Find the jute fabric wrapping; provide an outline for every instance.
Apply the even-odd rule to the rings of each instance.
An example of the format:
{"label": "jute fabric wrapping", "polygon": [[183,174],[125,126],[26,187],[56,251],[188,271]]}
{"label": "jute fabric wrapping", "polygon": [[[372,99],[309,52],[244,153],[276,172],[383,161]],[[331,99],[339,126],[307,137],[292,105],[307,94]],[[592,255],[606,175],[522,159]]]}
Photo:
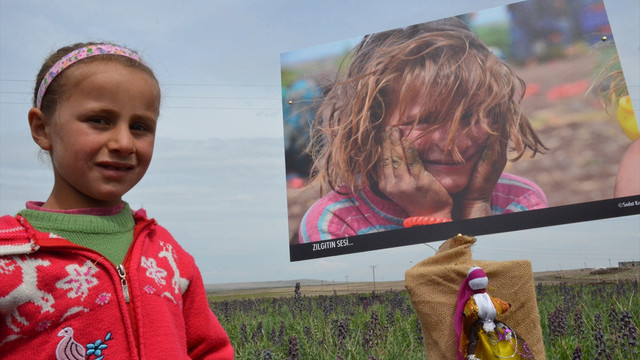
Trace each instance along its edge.
{"label": "jute fabric wrapping", "polygon": [[475,265],[483,268],[489,279],[487,292],[490,296],[499,298],[511,304],[511,309],[497,318],[515,330],[517,334],[527,342],[537,360],[545,359],[544,347],[531,266],[529,260],[497,261],[472,260],[470,247],[477,241],[472,237],[459,235],[448,240],[440,246],[436,254],[418,263],[405,273],[405,284],[412,304],[421,324],[427,360],[456,360],[457,341],[454,326],[454,315],[459,287],[465,278],[470,267]]}

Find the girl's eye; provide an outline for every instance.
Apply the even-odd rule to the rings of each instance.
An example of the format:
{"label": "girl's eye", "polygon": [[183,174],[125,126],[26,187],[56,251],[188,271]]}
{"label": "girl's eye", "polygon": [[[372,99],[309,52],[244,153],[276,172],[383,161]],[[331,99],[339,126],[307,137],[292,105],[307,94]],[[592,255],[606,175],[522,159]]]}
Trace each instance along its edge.
{"label": "girl's eye", "polygon": [[106,118],[98,117],[92,117],[86,120],[88,121],[86,122],[98,125],[106,125],[108,124],[108,120]]}
{"label": "girl's eye", "polygon": [[422,127],[431,126],[435,125],[436,119],[430,116],[426,116],[426,117],[420,119],[417,124],[419,126],[424,126]]}
{"label": "girl's eye", "polygon": [[129,128],[134,131],[145,131],[147,130],[146,126],[139,124],[134,124]]}
{"label": "girl's eye", "polygon": [[425,131],[430,129],[434,126],[432,124],[428,123],[419,123],[415,125],[414,129],[418,130],[419,131]]}
{"label": "girl's eye", "polygon": [[131,131],[138,132],[143,132],[147,133],[150,132],[154,132],[154,131],[153,127],[145,123],[133,123],[130,127]]}
{"label": "girl's eye", "polygon": [[402,125],[398,126],[405,135],[410,132],[412,131],[416,131],[420,132],[429,130],[433,127],[432,125],[421,123],[417,123],[419,124],[414,124]]}

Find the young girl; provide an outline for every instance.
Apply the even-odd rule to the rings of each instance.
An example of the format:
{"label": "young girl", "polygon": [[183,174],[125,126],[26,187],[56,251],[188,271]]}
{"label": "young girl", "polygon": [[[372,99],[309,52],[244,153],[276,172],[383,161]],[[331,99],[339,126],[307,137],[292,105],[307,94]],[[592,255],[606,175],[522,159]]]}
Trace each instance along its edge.
{"label": "young girl", "polygon": [[458,19],[450,18],[366,36],[354,50],[348,70],[332,87],[319,109],[319,130],[314,137],[315,183],[327,184],[332,190],[309,209],[303,218],[299,233],[301,243],[351,236],[404,227],[547,207],[546,197],[540,188],[528,180],[502,172],[507,162],[508,142],[512,142],[516,161],[529,149],[535,154],[546,149],[521,111],[519,102],[524,93],[525,84]]}
{"label": "young girl", "polygon": [[111,44],[85,43],[61,48],[46,60],[37,76],[33,108],[27,113],[33,140],[50,155],[54,176],[53,190],[45,202],[30,201],[16,216],[0,217],[0,353],[3,359],[184,359],[232,359],[234,354],[228,337],[209,307],[201,276],[191,256],[180,247],[168,231],[147,217],[144,210],[132,211],[121,197],[141,180],[151,161],[161,96],[158,81],[150,68],[131,50]]}

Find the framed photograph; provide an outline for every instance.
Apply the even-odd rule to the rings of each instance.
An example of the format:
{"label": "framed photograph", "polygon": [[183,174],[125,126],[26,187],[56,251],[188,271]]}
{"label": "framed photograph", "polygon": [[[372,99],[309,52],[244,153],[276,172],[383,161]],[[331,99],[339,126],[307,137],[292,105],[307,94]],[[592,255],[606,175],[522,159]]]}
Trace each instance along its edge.
{"label": "framed photograph", "polygon": [[638,130],[604,3],[600,0],[528,0],[494,8],[357,37],[281,54],[282,98],[287,185],[290,261],[295,261],[444,240],[460,233],[473,236],[639,214],[640,208],[640,161],[629,161]]}

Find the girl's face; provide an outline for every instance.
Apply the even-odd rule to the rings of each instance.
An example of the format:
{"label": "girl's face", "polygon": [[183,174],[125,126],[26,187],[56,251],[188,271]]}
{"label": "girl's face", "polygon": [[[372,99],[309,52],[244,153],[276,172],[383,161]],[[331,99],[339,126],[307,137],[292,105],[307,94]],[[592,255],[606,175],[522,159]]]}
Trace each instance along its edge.
{"label": "girl's face", "polygon": [[65,71],[64,90],[55,112],[50,119],[43,120],[45,139],[38,144],[51,155],[55,181],[51,195],[44,206],[61,209],[115,206],[120,203],[122,196],[141,180],[148,168],[152,157],[157,119],[159,115],[160,94],[156,79],[142,71],[114,62],[97,61],[87,64],[79,64]]}
{"label": "girl's face", "polygon": [[413,125],[415,119],[420,113],[421,107],[417,103],[407,108],[407,118],[401,118],[398,108],[385,120],[385,125],[399,127],[402,138],[412,143],[419,155],[425,169],[434,176],[437,181],[451,194],[457,193],[465,188],[469,181],[476,163],[480,159],[488,141],[489,132],[479,123],[469,128],[457,130],[452,146],[458,149],[463,161],[456,161],[451,150],[445,151],[447,143],[447,137],[449,130],[449,126],[442,126],[434,130],[426,131],[431,125],[421,124]]}

